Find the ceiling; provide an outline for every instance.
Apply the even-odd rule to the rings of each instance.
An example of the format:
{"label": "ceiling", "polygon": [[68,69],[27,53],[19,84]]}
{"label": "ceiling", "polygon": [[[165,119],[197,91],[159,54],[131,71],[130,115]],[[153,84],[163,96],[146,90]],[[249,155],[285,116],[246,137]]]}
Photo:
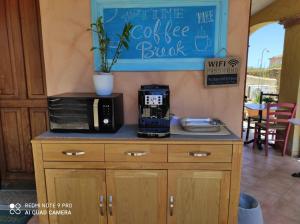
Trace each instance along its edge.
{"label": "ceiling", "polygon": [[274,1],[276,0],[252,0],[252,6],[251,15],[252,15],[264,8],[270,4]]}

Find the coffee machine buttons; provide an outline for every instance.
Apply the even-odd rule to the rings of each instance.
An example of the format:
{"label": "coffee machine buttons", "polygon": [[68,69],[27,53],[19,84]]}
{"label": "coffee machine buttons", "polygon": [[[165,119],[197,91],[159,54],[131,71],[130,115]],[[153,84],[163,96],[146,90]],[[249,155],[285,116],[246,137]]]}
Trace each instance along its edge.
{"label": "coffee machine buttons", "polygon": [[162,95],[145,95],[145,105],[153,106],[157,106],[162,105]]}

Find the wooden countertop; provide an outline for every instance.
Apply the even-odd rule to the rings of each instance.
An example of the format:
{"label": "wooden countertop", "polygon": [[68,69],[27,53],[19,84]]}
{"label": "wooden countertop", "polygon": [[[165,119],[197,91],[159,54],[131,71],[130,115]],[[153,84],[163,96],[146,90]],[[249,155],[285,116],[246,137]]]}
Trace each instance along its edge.
{"label": "wooden countertop", "polygon": [[230,131],[230,135],[196,135],[198,136],[192,135],[172,135],[167,138],[141,138],[137,137],[137,125],[123,125],[118,132],[114,133],[64,133],[46,132],[40,135],[33,139],[33,142],[37,141],[41,142],[53,140],[58,141],[62,140],[63,141],[72,141],[77,140],[82,142],[86,140],[89,141],[93,140],[94,141],[116,142],[116,141],[120,142],[137,141],[145,143],[149,142],[153,143],[154,142],[170,144],[176,144],[179,142],[195,141],[208,142],[215,142],[215,143],[227,141],[232,142],[236,142],[243,141],[239,137],[235,135]]}

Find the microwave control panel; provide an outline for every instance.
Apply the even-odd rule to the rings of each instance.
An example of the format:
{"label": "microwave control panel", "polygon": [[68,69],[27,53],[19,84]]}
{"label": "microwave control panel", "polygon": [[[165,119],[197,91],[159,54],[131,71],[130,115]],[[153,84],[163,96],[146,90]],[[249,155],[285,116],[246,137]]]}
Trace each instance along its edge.
{"label": "microwave control panel", "polygon": [[105,103],[101,105],[101,107],[100,112],[102,116],[99,118],[102,120],[102,124],[105,125],[103,126],[110,125],[112,121],[111,117],[112,113],[112,109],[110,104],[106,103],[105,105]]}

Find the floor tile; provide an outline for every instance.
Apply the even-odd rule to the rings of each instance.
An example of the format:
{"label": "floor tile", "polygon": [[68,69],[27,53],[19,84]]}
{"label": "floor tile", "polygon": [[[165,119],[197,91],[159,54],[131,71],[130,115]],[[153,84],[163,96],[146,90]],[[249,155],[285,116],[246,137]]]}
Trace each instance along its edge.
{"label": "floor tile", "polygon": [[300,224],[300,178],[295,178],[290,175],[295,172],[300,172],[300,163],[295,159],[288,156],[282,157],[280,151],[273,150],[271,146],[269,149],[269,157],[264,156],[264,151],[257,150],[259,149],[252,150],[252,144],[244,146],[243,165],[241,183],[241,191],[249,194],[253,196],[261,203],[265,224]]}

